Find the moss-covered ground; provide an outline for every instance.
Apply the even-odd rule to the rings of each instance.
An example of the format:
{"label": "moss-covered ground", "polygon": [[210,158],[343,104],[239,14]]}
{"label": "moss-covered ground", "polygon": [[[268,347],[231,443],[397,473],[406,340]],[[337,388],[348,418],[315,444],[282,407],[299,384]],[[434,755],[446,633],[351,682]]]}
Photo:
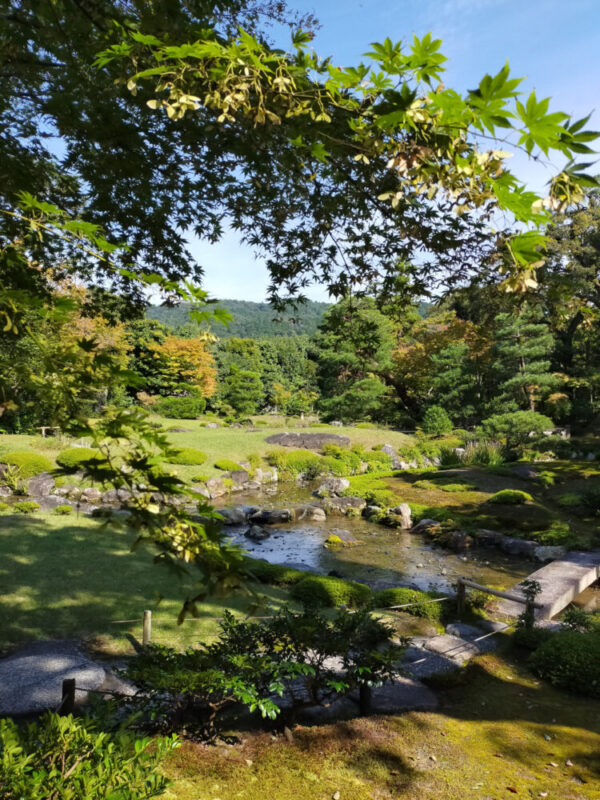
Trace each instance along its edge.
{"label": "moss-covered ground", "polygon": [[174,783],[165,797],[182,800],[326,800],[339,795],[340,800],[501,800],[512,797],[531,798],[546,797],[550,800],[597,800],[600,796],[600,702],[564,694],[534,680],[522,662],[509,653],[484,655],[466,669],[455,687],[435,687],[441,706],[436,712],[374,717],[318,726],[295,728],[291,742],[280,732],[237,731],[238,743],[231,746],[208,747],[186,743],[171,759],[166,768]]}

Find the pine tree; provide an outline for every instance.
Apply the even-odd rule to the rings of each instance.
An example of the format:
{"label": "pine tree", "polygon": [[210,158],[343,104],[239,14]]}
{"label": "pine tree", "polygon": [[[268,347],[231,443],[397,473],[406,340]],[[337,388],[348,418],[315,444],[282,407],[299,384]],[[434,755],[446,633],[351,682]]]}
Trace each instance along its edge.
{"label": "pine tree", "polygon": [[495,343],[496,371],[498,376],[499,394],[498,400],[504,410],[528,407],[533,412],[541,400],[560,384],[560,378],[551,372],[551,362],[549,357],[554,347],[554,338],[540,310],[524,305],[517,314],[501,313],[496,319]]}

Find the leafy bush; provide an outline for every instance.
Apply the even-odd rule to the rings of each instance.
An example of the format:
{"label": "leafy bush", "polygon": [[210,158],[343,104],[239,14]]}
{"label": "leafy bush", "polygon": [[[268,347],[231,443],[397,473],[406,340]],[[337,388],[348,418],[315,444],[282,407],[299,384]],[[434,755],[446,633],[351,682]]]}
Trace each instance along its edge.
{"label": "leafy bush", "polygon": [[193,397],[179,397],[171,396],[159,398],[155,405],[154,410],[161,416],[171,419],[196,419],[204,413],[206,406],[206,402],[204,398],[195,396]]}
{"label": "leafy bush", "polygon": [[261,467],[262,461],[262,456],[258,453],[255,452],[248,454],[247,459],[246,459],[250,465],[251,469],[255,470]]}
{"label": "leafy bush", "polygon": [[573,631],[565,631],[554,634],[531,655],[529,663],[535,673],[555,686],[577,693],[600,699],[600,634],[594,632],[584,633]]}
{"label": "leafy bush", "polygon": [[0,513],[2,513],[10,509],[10,504],[4,502],[0,502]]}
{"label": "leafy bush", "polygon": [[169,463],[183,465],[199,465],[205,462],[207,458],[206,454],[199,450],[194,448],[183,448],[175,451],[168,459]]}
{"label": "leafy bush", "polygon": [[515,505],[522,504],[533,500],[532,496],[524,491],[511,489],[506,489],[498,492],[491,496],[488,502],[496,504]]}
{"label": "leafy bush", "polygon": [[74,509],[71,505],[67,504],[62,504],[64,505],[59,505],[54,508],[54,515],[68,515],[72,514]]}
{"label": "leafy bush", "polygon": [[430,406],[425,412],[423,416],[422,426],[423,432],[433,435],[439,436],[452,431],[453,425],[445,409],[439,406]]}
{"label": "leafy bush", "polygon": [[178,746],[177,738],[159,739],[136,739],[132,734],[122,730],[112,734],[98,730],[92,720],[47,712],[39,721],[19,726],[10,718],[0,719],[0,797],[28,800],[45,800],[49,798],[84,798],[88,800],[148,800],[163,794],[170,782],[156,771],[159,764],[168,751]]}
{"label": "leafy bush", "polygon": [[433,622],[438,622],[442,619],[443,613],[442,603],[425,602],[444,595],[432,592],[426,592],[414,590],[409,588],[400,587],[398,588],[390,588],[377,592],[374,597],[374,605],[379,608],[388,608],[392,606],[417,603],[401,610],[411,615],[426,618]]}
{"label": "leafy bush", "polygon": [[315,605],[327,607],[334,607],[342,605],[347,605],[353,607],[359,607],[368,604],[372,597],[371,589],[366,585],[333,577],[312,575],[304,578],[293,586],[290,593],[293,598],[307,605]]}
{"label": "leafy bush", "polygon": [[244,469],[238,463],[232,460],[226,458],[217,460],[214,465],[217,469],[225,471],[235,471]]}
{"label": "leafy bush", "polygon": [[[151,645],[128,666],[127,676],[143,689],[143,694],[130,701],[133,705],[140,705],[150,724],[172,727],[199,728],[207,738],[214,739],[220,712],[232,703],[241,703],[265,717],[275,718],[280,710],[273,700],[274,692],[285,696],[286,705],[293,706],[330,702],[338,695],[354,691],[362,685],[379,685],[393,677],[401,648],[391,643],[392,628],[371,616],[367,609],[351,613],[341,611],[325,616],[313,607],[299,614],[284,608],[270,619],[258,622],[237,620],[226,611],[217,642],[181,652],[163,646]],[[336,658],[341,666],[334,671],[327,663],[328,657]]]}
{"label": "leafy bush", "polygon": [[20,478],[27,479],[44,472],[48,472],[53,470],[53,464],[46,456],[28,451],[15,451],[7,453],[0,457],[0,461],[14,467],[18,468]]}
{"label": "leafy bush", "polygon": [[441,446],[439,453],[440,465],[442,467],[454,467],[462,464],[461,458],[454,447]]}
{"label": "leafy bush", "polygon": [[64,470],[69,472],[76,471],[83,467],[87,463],[92,462],[99,462],[103,460],[102,454],[96,449],[84,447],[71,447],[63,450],[57,455],[56,460],[57,464]]}
{"label": "leafy bush", "polygon": [[339,462],[343,467],[345,471],[343,474],[350,475],[360,471],[362,458],[360,454],[354,450],[338,447],[340,446],[328,444],[323,447],[323,452],[325,457],[332,458]]}
{"label": "leafy bush", "polygon": [[41,508],[40,504],[34,501],[19,501],[21,502],[14,503],[12,507],[13,510],[19,513],[25,514],[29,514],[37,512]]}

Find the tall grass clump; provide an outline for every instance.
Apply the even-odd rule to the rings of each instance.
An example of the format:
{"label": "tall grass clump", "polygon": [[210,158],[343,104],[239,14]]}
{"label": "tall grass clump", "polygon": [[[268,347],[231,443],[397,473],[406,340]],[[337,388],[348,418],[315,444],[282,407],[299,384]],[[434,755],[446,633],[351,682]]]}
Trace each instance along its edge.
{"label": "tall grass clump", "polygon": [[461,460],[465,465],[492,466],[499,466],[504,463],[504,459],[502,447],[498,441],[492,440],[478,440],[467,442],[464,453]]}

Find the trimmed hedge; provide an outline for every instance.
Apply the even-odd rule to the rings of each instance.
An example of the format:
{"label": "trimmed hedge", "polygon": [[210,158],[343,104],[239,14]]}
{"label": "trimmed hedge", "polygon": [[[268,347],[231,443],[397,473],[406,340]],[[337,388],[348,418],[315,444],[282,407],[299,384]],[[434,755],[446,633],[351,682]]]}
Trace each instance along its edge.
{"label": "trimmed hedge", "polygon": [[496,504],[516,505],[525,503],[534,500],[532,496],[524,491],[511,489],[505,489],[496,493],[491,497],[490,497],[488,502]]}
{"label": "trimmed hedge", "polygon": [[28,451],[13,451],[0,456],[0,462],[19,468],[21,478],[31,478],[40,473],[52,471],[54,467],[50,459],[40,454]]}
{"label": "trimmed hedge", "polygon": [[84,447],[72,447],[61,450],[56,458],[57,464],[66,471],[76,471],[81,467],[84,462],[95,461],[99,461],[103,460],[102,454],[96,449]]}
{"label": "trimmed hedge", "polygon": [[54,515],[69,515],[73,513],[73,506],[66,504],[62,504],[64,505],[59,505],[54,508]]}
{"label": "trimmed hedge", "polygon": [[165,418],[174,419],[195,419],[199,417],[204,413],[206,406],[206,402],[204,398],[198,397],[174,397],[161,397],[156,403],[154,407],[154,411]]}
{"label": "trimmed hedge", "polygon": [[372,598],[372,591],[367,585],[328,576],[311,575],[304,578],[293,586],[290,593],[293,598],[305,604],[314,604],[326,607],[334,607],[342,605],[347,605],[353,607],[358,607],[368,604]]}
{"label": "trimmed hedge", "polygon": [[425,601],[444,596],[438,593],[419,591],[403,587],[385,589],[376,593],[374,599],[375,606],[379,608],[388,608],[392,606],[401,605],[409,603],[417,603],[419,604],[401,610],[411,615],[425,618],[433,622],[438,622],[442,619],[443,613],[442,603],[425,603]]}
{"label": "trimmed hedge", "polygon": [[242,466],[230,459],[220,459],[215,462],[214,466],[218,469],[225,471],[236,471],[244,469]]}
{"label": "trimmed hedge", "polygon": [[168,462],[172,464],[185,465],[202,465],[207,459],[207,455],[203,452],[194,448],[182,448],[184,449],[179,449],[172,455],[168,458]]}
{"label": "trimmed hedge", "polygon": [[266,460],[270,465],[275,467],[280,471],[293,477],[305,473],[315,478],[319,473],[320,469],[321,456],[311,451],[303,449],[288,451],[283,449],[271,451],[267,454]]}
{"label": "trimmed hedge", "polygon": [[534,672],[543,679],[547,680],[553,685],[566,690],[591,697],[600,698],[600,633],[581,633],[573,631],[564,631],[552,635],[530,656],[529,663]]}

